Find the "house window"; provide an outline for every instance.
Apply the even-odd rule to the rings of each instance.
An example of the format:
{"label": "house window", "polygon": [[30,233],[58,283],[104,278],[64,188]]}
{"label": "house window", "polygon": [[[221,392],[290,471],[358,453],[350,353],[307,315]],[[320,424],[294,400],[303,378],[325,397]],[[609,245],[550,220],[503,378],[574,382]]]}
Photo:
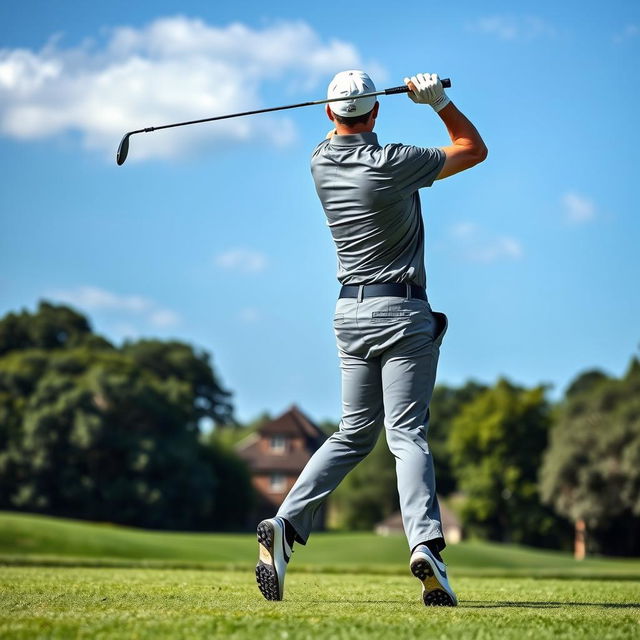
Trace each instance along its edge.
{"label": "house window", "polygon": [[270,448],[273,453],[284,454],[286,451],[286,438],[282,435],[275,435],[270,437]]}
{"label": "house window", "polygon": [[273,492],[283,492],[286,487],[286,480],[284,474],[280,473],[272,473],[270,476],[270,490]]}

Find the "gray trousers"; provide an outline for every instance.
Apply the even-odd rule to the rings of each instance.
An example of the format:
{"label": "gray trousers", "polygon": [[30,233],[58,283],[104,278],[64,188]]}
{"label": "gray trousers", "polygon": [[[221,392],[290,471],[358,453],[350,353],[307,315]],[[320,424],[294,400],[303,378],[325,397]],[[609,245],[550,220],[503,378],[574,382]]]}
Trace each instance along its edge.
{"label": "gray trousers", "polygon": [[411,550],[421,542],[443,537],[440,512],[436,494],[433,460],[427,441],[430,402],[434,385],[440,345],[447,328],[446,315],[432,311],[427,301],[394,297],[374,297],[362,299],[346,298],[337,300],[334,324],[342,372],[342,416],[339,428],[313,455],[278,511],[278,515],[288,520],[296,530],[300,542],[305,543],[311,531],[314,514],[347,474],[372,450],[384,425],[389,448],[396,460],[397,484],[404,527]]}

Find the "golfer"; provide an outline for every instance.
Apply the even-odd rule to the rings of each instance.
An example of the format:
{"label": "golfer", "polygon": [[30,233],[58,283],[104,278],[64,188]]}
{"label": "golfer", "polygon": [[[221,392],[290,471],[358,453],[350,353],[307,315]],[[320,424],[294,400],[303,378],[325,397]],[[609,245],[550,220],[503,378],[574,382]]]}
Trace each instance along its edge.
{"label": "golfer", "polygon": [[424,229],[418,190],[482,162],[488,151],[474,125],[450,102],[437,75],[420,73],[404,80],[410,90],[408,97],[415,103],[432,107],[446,125],[452,144],[442,148],[425,148],[400,144],[379,145],[374,129],[380,106],[375,97],[356,98],[361,94],[377,91],[370,77],[361,70],[338,72],[328,87],[328,99],[352,95],[355,99],[328,103],[325,111],[335,127],[315,149],[311,161],[312,176],[337,249],[338,279],[342,285],[335,309],[334,325],[342,374],[342,415],[339,429],[328,438],[309,461],[275,516],[258,524],[259,560],[255,571],[259,587],[266,600],[283,599],[285,574],[294,541],[306,544],[315,513],[341,481],[372,450],[384,425],[388,445],[396,460],[397,484],[404,528],[411,552],[410,570],[421,582],[424,605],[456,606],[457,601],[440,554],[445,547],[435,483],[434,465],[427,440],[430,402],[435,381],[439,349],[447,327],[447,316],[432,310],[427,298],[424,259]]}

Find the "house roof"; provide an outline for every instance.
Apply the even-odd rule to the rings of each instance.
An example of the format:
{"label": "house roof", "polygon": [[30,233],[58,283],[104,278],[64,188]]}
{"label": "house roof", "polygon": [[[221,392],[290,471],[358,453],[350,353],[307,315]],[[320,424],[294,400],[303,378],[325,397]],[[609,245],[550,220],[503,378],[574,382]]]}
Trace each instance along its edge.
{"label": "house roof", "polygon": [[298,407],[294,404],[283,414],[271,421],[261,426],[258,430],[261,435],[271,436],[272,435],[279,435],[302,436],[306,438],[325,440],[326,436]]}
{"label": "house roof", "polygon": [[[312,455],[327,437],[321,430],[294,405],[290,409],[277,418],[262,426],[258,431],[239,442],[236,446],[237,453],[248,465],[252,473],[269,472],[283,472],[293,474],[299,474],[302,470]],[[306,445],[304,449],[291,451],[284,455],[265,450],[260,445],[261,438],[269,438],[274,435],[303,438]]]}

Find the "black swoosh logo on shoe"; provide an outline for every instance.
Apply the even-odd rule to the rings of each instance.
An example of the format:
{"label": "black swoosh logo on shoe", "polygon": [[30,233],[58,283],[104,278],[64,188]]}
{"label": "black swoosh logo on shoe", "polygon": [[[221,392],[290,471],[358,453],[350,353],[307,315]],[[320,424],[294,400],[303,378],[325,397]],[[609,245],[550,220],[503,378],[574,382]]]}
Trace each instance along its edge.
{"label": "black swoosh logo on shoe", "polygon": [[286,562],[288,563],[290,559],[291,555],[287,553],[286,546],[285,533],[283,529],[281,544],[282,544],[283,557],[284,556]]}

